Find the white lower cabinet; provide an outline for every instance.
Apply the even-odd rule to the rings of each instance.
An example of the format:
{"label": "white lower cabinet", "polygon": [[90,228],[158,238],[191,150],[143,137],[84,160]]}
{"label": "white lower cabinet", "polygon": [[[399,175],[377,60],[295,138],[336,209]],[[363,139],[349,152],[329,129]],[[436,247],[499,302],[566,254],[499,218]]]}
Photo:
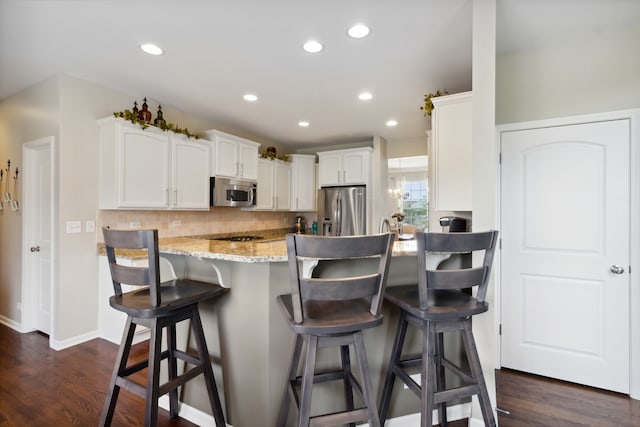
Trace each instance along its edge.
{"label": "white lower cabinet", "polygon": [[257,197],[256,209],[271,210],[289,210],[291,207],[291,166],[286,162],[280,160],[258,159]]}
{"label": "white lower cabinet", "polygon": [[315,211],[316,199],[315,172],[316,155],[291,154],[293,155],[288,155],[291,166],[291,210],[299,212],[304,211]]}
{"label": "white lower cabinet", "polygon": [[100,209],[182,209],[209,210],[210,142],[205,140],[199,140],[170,132],[165,132],[152,127],[145,129],[121,119],[109,118],[99,121],[100,129]]}

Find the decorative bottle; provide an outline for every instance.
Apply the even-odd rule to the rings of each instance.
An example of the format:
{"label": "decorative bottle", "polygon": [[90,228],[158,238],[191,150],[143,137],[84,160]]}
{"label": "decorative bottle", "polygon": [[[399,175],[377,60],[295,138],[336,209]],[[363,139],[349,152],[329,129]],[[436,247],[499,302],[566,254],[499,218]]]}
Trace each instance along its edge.
{"label": "decorative bottle", "polygon": [[163,113],[161,109],[161,105],[158,106],[157,116],[155,120],[154,121],[154,125],[158,127],[163,128],[165,127],[166,123],[165,119],[163,117]]}
{"label": "decorative bottle", "polygon": [[151,113],[148,109],[147,101],[146,96],[142,105],[142,109],[139,112],[139,118],[146,123],[150,123],[151,119]]}

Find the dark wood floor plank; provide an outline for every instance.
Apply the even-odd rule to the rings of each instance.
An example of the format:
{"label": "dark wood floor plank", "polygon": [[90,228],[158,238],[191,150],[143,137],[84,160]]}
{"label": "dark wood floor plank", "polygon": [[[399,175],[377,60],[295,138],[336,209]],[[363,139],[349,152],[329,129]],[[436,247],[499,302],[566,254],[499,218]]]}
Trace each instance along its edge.
{"label": "dark wood floor plank", "polygon": [[509,415],[499,414],[499,425],[504,426],[554,426],[625,427],[640,426],[640,401],[631,399],[625,395],[510,370],[496,370],[497,404],[498,408],[508,411]]}
{"label": "dark wood floor plank", "polygon": [[[98,339],[60,351],[51,350],[48,345],[48,337],[37,332],[22,334],[0,324],[0,427],[43,426],[95,426],[99,421],[118,346],[109,342]],[[144,400],[125,391],[121,391],[112,426],[140,426],[144,424]],[[183,419],[170,419],[167,411],[160,409],[158,426],[190,427],[195,425]],[[133,357],[145,357],[146,347],[143,343],[132,352]]]}

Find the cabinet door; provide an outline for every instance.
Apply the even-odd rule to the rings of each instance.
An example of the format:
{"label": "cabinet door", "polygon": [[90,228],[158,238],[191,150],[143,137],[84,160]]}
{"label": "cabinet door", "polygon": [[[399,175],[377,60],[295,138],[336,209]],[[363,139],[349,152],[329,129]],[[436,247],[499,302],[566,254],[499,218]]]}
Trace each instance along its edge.
{"label": "cabinet door", "polygon": [[170,152],[169,139],[167,135],[120,125],[118,155],[118,207],[125,208],[167,208],[169,204],[169,158]]}
{"label": "cabinet door", "polygon": [[291,207],[291,168],[289,164],[281,161],[275,161],[275,168],[274,181],[276,205],[275,208],[278,210],[289,210]]}
{"label": "cabinet door", "polygon": [[199,141],[191,139],[174,138],[172,148],[172,164],[173,166],[171,194],[171,208],[194,209],[209,209],[209,174],[210,168],[209,161],[210,157],[208,141]]}
{"label": "cabinet door", "polygon": [[315,156],[297,155],[292,155],[291,170],[291,186],[292,190],[291,205],[291,210],[296,211],[314,211],[316,198],[315,177]]}
{"label": "cabinet door", "polygon": [[435,98],[433,102],[435,107],[432,116],[433,155],[434,209],[442,211],[471,211],[472,171],[472,146],[471,129],[472,113],[471,92],[457,94]]}
{"label": "cabinet door", "polygon": [[256,180],[257,178],[258,145],[247,143],[239,143],[238,150],[238,161],[239,165],[238,172],[238,177],[251,180]]}
{"label": "cabinet door", "polygon": [[368,184],[368,178],[370,157],[368,152],[362,151],[364,152],[349,152],[344,154],[342,161],[343,161],[342,166],[343,169],[342,174],[342,183],[347,185],[352,184]]}
{"label": "cabinet door", "polygon": [[274,167],[274,162],[270,160],[262,159],[257,160],[257,194],[256,209],[273,209],[274,207],[275,196],[273,183]]}
{"label": "cabinet door", "polygon": [[239,168],[238,161],[237,141],[223,137],[216,137],[215,148],[215,175],[233,178],[237,177]]}
{"label": "cabinet door", "polygon": [[338,154],[319,154],[319,178],[320,186],[342,185],[342,171],[341,156]]}

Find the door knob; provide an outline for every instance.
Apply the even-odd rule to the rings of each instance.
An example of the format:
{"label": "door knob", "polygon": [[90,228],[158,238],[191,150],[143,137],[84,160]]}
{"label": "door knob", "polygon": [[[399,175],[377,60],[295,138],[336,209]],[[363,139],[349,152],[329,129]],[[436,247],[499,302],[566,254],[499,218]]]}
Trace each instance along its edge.
{"label": "door knob", "polygon": [[618,265],[612,265],[610,268],[610,272],[614,273],[615,274],[622,274],[624,273],[624,269],[622,266]]}
{"label": "door knob", "polygon": [[40,247],[38,246],[34,246],[36,247],[31,247],[30,250],[32,252],[38,252],[40,251]]}

